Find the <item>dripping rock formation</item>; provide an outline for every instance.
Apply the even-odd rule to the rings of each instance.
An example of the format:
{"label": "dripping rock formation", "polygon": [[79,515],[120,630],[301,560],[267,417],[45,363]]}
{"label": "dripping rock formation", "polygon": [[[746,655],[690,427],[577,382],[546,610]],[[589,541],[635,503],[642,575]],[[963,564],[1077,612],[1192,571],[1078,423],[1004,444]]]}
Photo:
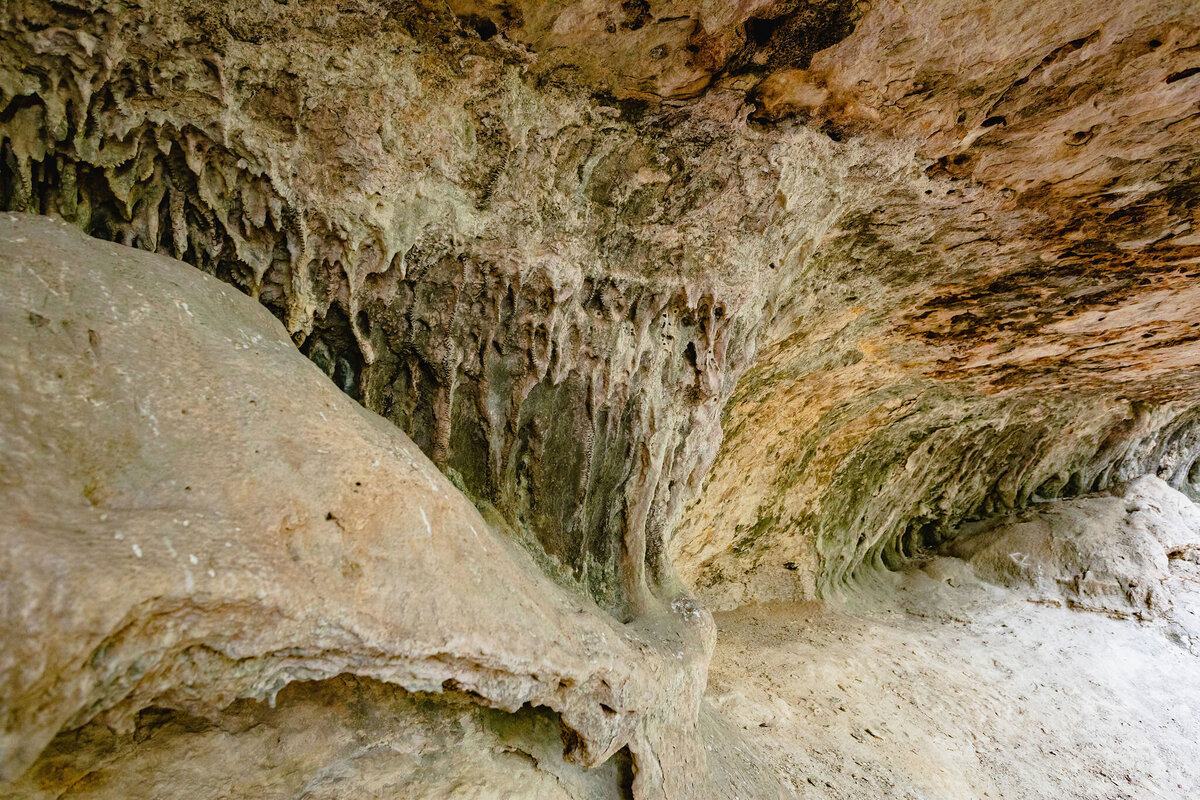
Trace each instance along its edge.
{"label": "dripping rock formation", "polygon": [[1200,791],[1200,427],[1200,22],[1194,1],[706,0],[318,0],[236,4],[220,0],[5,0],[0,18],[0,211],[0,795],[19,797],[638,797],[1195,797]]}

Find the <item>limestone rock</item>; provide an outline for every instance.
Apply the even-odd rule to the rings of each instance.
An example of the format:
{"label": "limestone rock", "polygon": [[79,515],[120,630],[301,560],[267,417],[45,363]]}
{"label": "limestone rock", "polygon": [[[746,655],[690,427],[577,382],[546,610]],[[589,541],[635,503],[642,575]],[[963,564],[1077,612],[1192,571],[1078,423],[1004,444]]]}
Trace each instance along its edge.
{"label": "limestone rock", "polygon": [[[549,0],[320,0],[259,4],[211,0],[9,0],[0,19],[0,208],[57,216],[90,235],[186,261],[196,272],[113,249],[96,259],[59,227],[16,222],[4,338],[5,522],[5,772],[19,772],[63,726],[129,753],[144,708],[171,708],[161,753],[191,746],[173,727],[234,725],[230,702],[269,698],[290,680],[318,681],[313,692],[393,704],[374,690],[329,684],[342,671],[414,692],[453,694],[421,721],[467,720],[433,749],[509,747],[484,710],[455,711],[464,695],[501,714],[531,706],[559,716],[570,757],[645,796],[758,792],[720,781],[743,768],[702,767],[706,750],[746,766],[699,701],[713,627],[692,592],[712,608],[776,599],[833,598],[895,583],[908,565],[959,547],[996,580],[1043,583],[1046,596],[1123,615],[1188,595],[1195,551],[1188,542],[1189,507],[1155,481],[1200,499],[1200,218],[1199,26],[1193,0],[1003,1],[969,7],[953,0]],[[1200,644],[1200,605],[1177,602],[1178,641]],[[200,290],[203,271],[243,291],[283,323],[230,291]],[[568,792],[584,792],[587,773],[562,773]],[[1039,560],[1018,566],[1007,554],[1029,550]],[[97,603],[79,603],[79,586],[96,587]]]}
{"label": "limestone rock", "polygon": [[14,799],[154,797],[158,800],[182,800],[199,797],[326,800],[349,797],[416,797],[441,800],[494,797],[605,800],[628,790],[632,777],[628,754],[623,752],[603,766],[589,771],[562,761],[558,726],[552,715],[525,709],[514,715],[482,708],[461,698],[414,694],[374,681],[344,675],[315,683],[295,682],[281,689],[272,706],[247,699],[201,716],[158,708],[142,710],[129,733],[118,733],[97,722],[59,735],[20,780],[5,789]]}
{"label": "limestone rock", "polygon": [[807,66],[813,55],[852,31],[857,10],[853,0],[741,0],[734,2],[659,0],[603,0],[599,2],[563,2],[476,0],[454,0],[449,4],[462,21],[485,39],[500,34],[535,51],[539,75],[561,73],[619,98],[654,100],[696,97],[720,77],[732,78],[782,66]]}
{"label": "limestone rock", "polygon": [[[796,265],[779,264],[800,292],[782,292],[753,364],[726,409],[726,437],[705,492],[671,540],[678,567],[712,606],[727,607],[758,598],[796,599],[838,593],[864,573],[897,565],[937,546],[966,520],[999,515],[1039,500],[1098,492],[1149,472],[1195,498],[1197,351],[1197,141],[1195,44],[1200,38],[1193,2],[1002,3],[967,9],[957,2],[883,2],[870,3],[850,35],[815,55],[808,67],[776,69],[750,92],[754,115],[768,125],[802,124],[841,141],[836,150],[910,151],[914,173],[878,179],[869,203],[849,204]],[[841,189],[866,177],[849,172]]]}
{"label": "limestone rock", "polygon": [[1169,557],[1200,550],[1200,507],[1156,477],[1144,477],[1110,495],[1085,497],[1043,504],[993,520],[966,526],[944,549],[945,554],[968,560],[981,577],[1009,586],[1030,586],[1035,599],[1114,614],[1150,618],[1169,608],[1171,602],[1162,585],[1170,578]]}
{"label": "limestone rock", "polygon": [[687,606],[626,626],[546,578],[523,550],[489,527],[468,500],[391,424],[354,403],[298,352],[266,309],[203,273],[167,258],[89,239],[63,222],[4,214],[0,221],[0,321],[0,433],[6,458],[0,469],[0,580],[5,598],[0,623],[4,778],[17,778],[58,731],[99,721],[120,733],[136,731],[142,710],[156,706],[195,716],[217,713],[240,698],[271,701],[290,682],[325,680],[347,672],[425,694],[451,691],[494,709],[546,708],[560,717],[567,758],[582,765],[598,765],[626,747],[633,755],[638,796],[691,796],[705,763],[696,722],[712,634],[708,617]]}
{"label": "limestone rock", "polygon": [[1025,601],[1023,591],[978,584],[960,570],[949,585],[949,571],[933,576],[916,569],[880,576],[895,579],[878,597],[856,596],[846,602],[765,603],[715,615],[720,633],[710,673],[710,695],[731,721],[744,728],[753,748],[781,764],[804,796],[864,800],[887,797],[957,800],[986,797],[1007,800],[1083,800],[1154,797],[1189,800],[1200,787],[1194,732],[1200,724],[1200,660],[1162,635],[1160,626]]}
{"label": "limestone rock", "polygon": [[95,235],[174,255],[242,287],[277,313],[301,348],[346,390],[403,428],[440,468],[507,526],[558,583],[580,589],[621,620],[666,610],[694,585],[713,604],[837,593],[864,571],[896,566],[976,517],[1006,513],[1035,499],[1086,494],[1150,472],[1189,492],[1198,443],[1194,169],[1197,147],[1192,51],[1199,35],[1190,1],[1035,4],[1007,0],[984,14],[948,2],[522,3],[236,5],[206,0],[184,9],[152,0],[94,8],[23,0],[1,22],[0,206],[60,214]]}
{"label": "limestone rock", "polygon": [[[598,103],[573,84],[541,83],[526,54],[501,36],[481,41],[443,6],[307,3],[301,8],[224,3],[68,7],[22,0],[0,22],[0,94],[7,110],[0,122],[0,206],[62,215],[91,234],[175,256],[240,286],[276,312],[303,350],[349,392],[400,426],[475,498],[492,506],[560,581],[578,586],[622,619],[669,605],[684,594],[666,557],[665,539],[716,454],[721,407],[756,345],[750,329],[763,308],[757,280],[765,274],[763,226],[782,213],[767,154],[748,150],[726,125],[684,113],[665,135],[643,130],[621,107]],[[713,99],[715,116],[736,115],[739,98]],[[719,162],[701,173],[689,168],[701,155]]]}

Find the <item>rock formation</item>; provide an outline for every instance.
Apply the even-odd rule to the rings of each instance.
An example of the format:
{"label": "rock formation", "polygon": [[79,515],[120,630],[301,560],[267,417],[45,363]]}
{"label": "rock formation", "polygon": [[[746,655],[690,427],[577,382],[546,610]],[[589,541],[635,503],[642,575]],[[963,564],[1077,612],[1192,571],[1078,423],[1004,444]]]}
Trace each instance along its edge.
{"label": "rock formation", "polygon": [[[159,255],[93,244],[45,220],[4,221],[4,473],[5,691],[4,778],[89,769],[63,735],[141,759],[114,786],[156,763],[134,745],[142,728],[218,737],[256,718],[299,732],[295,719],[244,705],[287,689],[287,707],[348,731],[354,724],[321,704],[360,703],[421,722],[437,748],[409,739],[379,774],[414,775],[429,753],[459,766],[472,749],[526,753],[509,774],[556,775],[565,795],[720,796],[741,775],[740,794],[779,791],[702,695],[715,631],[709,611],[761,601],[852,598],[937,555],[969,559],[982,577],[1042,591],[1038,598],[1144,619],[1171,615],[1170,590],[1194,546],[1200,483],[1200,28],[1192,0],[964,4],[837,0],[304,2],[9,0],[0,19],[0,209],[57,217],[89,235]],[[558,728],[568,760],[548,758],[547,731]],[[1034,562],[1004,561],[1018,542]],[[77,587],[108,600],[82,605]]]}
{"label": "rock formation", "polygon": [[18,777],[57,731],[99,721],[121,733],[133,732],[146,708],[173,708],[195,716],[220,711],[240,697],[274,701],[286,684],[354,674],[422,693],[452,692],[514,714],[527,706],[556,712],[571,762],[594,767],[625,747],[637,758],[636,792],[677,792],[705,768],[696,726],[712,621],[688,604],[677,603],[667,619],[648,615],[624,626],[585,598],[569,594],[540,573],[524,550],[496,532],[400,430],[348,399],[298,352],[266,309],[202,273],[170,259],[88,239],[65,223],[6,215],[0,222],[4,332],[0,379],[6,398],[3,544],[5,733],[1,748],[5,778]]}

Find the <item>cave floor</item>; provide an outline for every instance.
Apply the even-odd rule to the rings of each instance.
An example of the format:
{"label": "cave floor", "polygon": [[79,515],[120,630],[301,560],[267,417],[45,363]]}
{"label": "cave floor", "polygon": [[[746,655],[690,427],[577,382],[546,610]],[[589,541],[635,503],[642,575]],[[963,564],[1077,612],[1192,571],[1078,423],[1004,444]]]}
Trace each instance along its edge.
{"label": "cave floor", "polygon": [[890,589],[831,603],[769,603],[716,614],[719,634],[710,674],[709,700],[743,731],[760,758],[775,765],[803,798],[1055,798],[1200,798],[1200,661],[1175,626],[1030,603],[1004,589],[917,571],[892,578]]}

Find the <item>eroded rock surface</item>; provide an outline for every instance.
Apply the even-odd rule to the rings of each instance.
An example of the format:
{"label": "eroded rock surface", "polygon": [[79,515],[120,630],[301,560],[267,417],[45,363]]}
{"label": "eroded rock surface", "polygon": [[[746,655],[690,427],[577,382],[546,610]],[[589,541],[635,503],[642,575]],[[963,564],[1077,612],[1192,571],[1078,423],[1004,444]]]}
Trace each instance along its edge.
{"label": "eroded rock surface", "polygon": [[[1142,579],[1170,587],[1192,582],[1190,548],[1161,561],[1149,517],[1124,509],[1114,492],[1143,475],[1200,497],[1200,190],[1200,29],[1192,0],[989,3],[810,0],[382,3],[369,0],[267,4],[12,0],[0,20],[0,207],[59,216],[92,235],[175,257],[233,284],[276,314],[294,344],[344,392],[397,425],[465,497],[443,489],[493,547],[510,546],[523,610],[584,606],[592,630],[633,674],[665,662],[661,693],[600,701],[582,665],[568,688],[506,675],[488,704],[535,701],[558,711],[592,763],[629,746],[639,791],[689,792],[648,766],[645,753],[686,740],[680,763],[699,763],[698,692],[711,631],[691,592],[711,607],[848,595],[890,581],[890,572],[960,545],[996,567],[1017,539],[1047,562],[993,579],[1035,581],[1039,569],[1079,584],[1060,599],[1136,616],[1155,604]],[[680,680],[685,737],[662,739],[654,714]],[[340,472],[300,455],[287,482]],[[474,645],[538,654],[497,630]],[[1194,642],[1193,610],[1174,609],[1180,642]],[[380,632],[393,650],[432,632]],[[460,558],[454,609],[474,590]],[[289,420],[310,419],[309,401],[285,407]],[[95,465],[126,457],[119,449],[87,456]],[[274,520],[282,509],[274,496],[256,512]],[[379,593],[399,576],[379,565]],[[48,713],[41,741],[66,721]],[[75,487],[104,500],[104,482]]]}
{"label": "eroded rock surface", "polygon": [[1156,477],[1144,477],[1110,496],[1092,496],[1044,504],[993,520],[966,526],[944,549],[945,554],[968,560],[980,576],[1008,586],[1030,586],[1039,601],[1065,604],[1120,615],[1126,613],[1148,618],[1167,609],[1170,603],[1163,586],[1170,576],[1170,559],[1200,554],[1200,508]]}
{"label": "eroded rock surface", "polygon": [[[754,349],[741,309],[753,307],[761,226],[777,213],[774,182],[763,153],[741,151],[726,131],[702,118],[660,123],[651,135],[576,89],[526,82],[529,55],[500,39],[483,42],[438,8],[307,4],[301,9],[226,5],[101,8],[85,19],[70,8],[37,3],[13,8],[3,38],[5,185],[7,207],[60,214],[94,234],[174,255],[233,282],[277,311],[304,351],[348,391],[403,427],[432,459],[536,546],[547,567],[625,618],[677,597],[662,538],[715,455],[720,408],[734,384],[729,375]],[[719,168],[698,173],[685,168],[700,155],[719,157]]]}
{"label": "eroded rock surface", "polygon": [[327,800],[350,797],[416,797],[445,800],[505,797],[603,800],[628,794],[633,774],[626,752],[590,771],[563,761],[557,720],[526,708],[514,715],[486,709],[457,697],[414,695],[379,682],[342,676],[317,683],[292,683],[280,690],[272,706],[246,699],[202,716],[152,707],[139,713],[129,732],[118,733],[97,722],[59,735],[19,781],[6,789],[15,798],[127,798],[147,796],[162,800],[216,797]]}
{"label": "eroded rock surface", "polygon": [[[451,692],[504,712],[548,708],[561,722],[560,759],[595,767],[623,749],[632,754],[632,789],[640,796],[693,796],[706,782],[698,715],[712,633],[709,617],[686,605],[627,626],[546,578],[523,550],[488,526],[473,506],[397,428],[347,398],[299,353],[266,309],[203,273],[161,256],[89,239],[65,223],[7,214],[0,218],[2,440],[6,457],[0,473],[3,618],[0,629],[4,778],[17,779],[58,731],[99,722],[123,735],[134,733],[147,708],[168,708],[221,726],[245,713],[221,711],[240,698],[270,701],[292,681],[318,681],[349,673],[422,693]],[[140,754],[118,780],[136,780]]]}
{"label": "eroded rock surface", "polygon": [[[579,587],[623,620],[684,597],[675,567],[714,604],[835,592],[858,571],[901,562],[967,520],[1019,508],[1035,497],[1078,496],[1152,471],[1186,491],[1194,452],[1196,195],[1195,22],[1190,1],[1077,3],[1055,10],[1015,0],[976,13],[953,3],[522,3],[233,5],[217,2],[86,7],[21,0],[2,23],[0,143],[6,207],[60,214],[94,234],[177,256],[237,284],[278,313],[301,348],[345,389],[405,429],[438,466],[504,520],[558,581]],[[701,504],[677,525],[716,458],[725,428],[724,450]]]}
{"label": "eroded rock surface", "polygon": [[925,181],[906,176],[878,182],[868,203],[845,208],[815,250],[780,268],[805,288],[775,317],[756,361],[728,405],[725,443],[704,497],[673,540],[682,570],[716,606],[770,597],[793,599],[837,592],[863,570],[894,566],[954,534],[960,522],[1002,514],[1036,500],[1098,492],[1149,472],[1195,497],[1198,210],[1197,22],[1193,3],[991,4],[986,9],[939,2],[909,3],[872,2],[851,35],[815,56],[808,70],[779,70],[755,90],[755,115],[764,119],[798,119],[854,146],[893,150],[909,143]]}

